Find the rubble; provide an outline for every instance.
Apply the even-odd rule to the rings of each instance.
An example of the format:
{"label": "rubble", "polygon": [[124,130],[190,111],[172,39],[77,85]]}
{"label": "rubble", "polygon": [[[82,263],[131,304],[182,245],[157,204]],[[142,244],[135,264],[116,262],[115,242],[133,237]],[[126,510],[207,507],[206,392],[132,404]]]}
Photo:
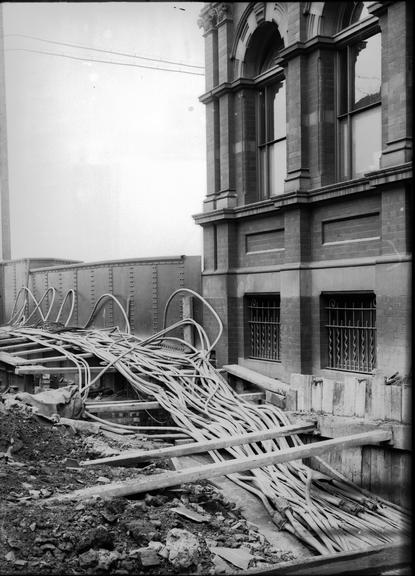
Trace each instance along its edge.
{"label": "rubble", "polygon": [[[133,448],[151,449],[166,444],[143,439],[139,434],[111,440],[100,433],[91,435],[78,431],[75,435],[68,427],[55,424],[44,418],[38,418],[33,410],[16,400],[7,404],[0,402],[0,452],[6,453],[12,439],[20,438],[21,445],[11,458],[1,458],[0,507],[0,575],[29,574],[108,574],[120,576],[134,574],[182,574],[198,572],[204,574],[220,573],[218,556],[211,548],[227,547],[239,555],[244,548],[250,551],[252,567],[266,562],[273,563],[293,558],[292,554],[276,554],[244,518],[236,507],[223,496],[219,490],[205,481],[168,490],[144,494],[138,499],[114,498],[106,500],[99,497],[77,503],[52,503],[50,495],[69,492],[80,485],[87,487],[97,483],[148,475],[165,470],[161,468],[113,467],[101,465],[94,468],[78,467],[83,459]],[[238,571],[235,565],[222,561],[228,572]],[[168,461],[159,461],[158,466],[172,467]]]}

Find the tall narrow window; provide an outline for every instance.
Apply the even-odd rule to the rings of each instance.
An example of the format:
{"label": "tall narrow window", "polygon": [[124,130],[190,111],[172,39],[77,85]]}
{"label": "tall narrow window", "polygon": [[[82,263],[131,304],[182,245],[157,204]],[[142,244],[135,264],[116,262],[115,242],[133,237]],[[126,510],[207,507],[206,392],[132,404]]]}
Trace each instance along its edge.
{"label": "tall narrow window", "polygon": [[285,80],[266,86],[260,90],[258,102],[258,181],[261,199],[284,193],[284,182],[286,175],[286,107]]}
{"label": "tall narrow window", "polygon": [[370,37],[347,46],[340,54],[339,61],[339,96],[338,100],[339,146],[339,179],[344,180],[360,176],[367,172],[378,169],[381,150],[381,34],[379,33]]}

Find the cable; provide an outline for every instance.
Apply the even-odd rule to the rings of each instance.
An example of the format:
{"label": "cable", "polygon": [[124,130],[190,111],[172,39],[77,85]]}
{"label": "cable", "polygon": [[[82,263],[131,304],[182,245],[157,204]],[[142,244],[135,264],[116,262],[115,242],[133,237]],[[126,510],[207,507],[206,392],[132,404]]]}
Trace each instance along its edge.
{"label": "cable", "polygon": [[148,66],[130,63],[118,62],[96,59],[78,57],[66,54],[57,53],[46,51],[32,49],[20,48],[7,48],[3,51],[8,52],[14,51],[17,52],[25,52],[39,54],[49,55],[54,56],[80,61],[84,61],[98,63],[110,64],[114,65],[132,67],[155,70],[179,73],[191,75],[204,76],[204,73],[194,72],[189,71],[185,70],[181,70],[170,68],[165,68]]}
{"label": "cable", "polygon": [[175,65],[184,66],[192,68],[204,69],[204,66],[189,64],[173,61],[153,58],[141,56],[134,54],[95,48],[87,46],[71,43],[50,40],[35,36],[22,34],[13,33],[15,34],[5,34],[4,37],[19,37],[37,40],[43,42],[51,44],[78,48],[97,52],[124,56],[139,59],[163,63]]}
{"label": "cable", "polygon": [[[112,366],[122,375],[139,398],[152,398],[169,413],[175,425],[167,427],[109,424],[113,427],[147,432],[163,430],[191,436],[196,442],[274,429],[290,424],[287,415],[273,404],[255,405],[240,398],[208,360],[208,352],[212,347],[201,325],[198,329],[203,349],[199,350],[189,346],[189,352],[172,354],[163,345],[169,333],[184,325],[184,320],[175,323],[144,340],[122,332],[119,328],[97,329],[60,332],[58,342],[55,335],[43,329],[7,326],[3,328],[8,336],[24,336],[30,340],[62,352],[74,363],[78,372],[80,395],[85,403],[92,382],[90,367],[78,352],[91,354],[103,364],[102,373]],[[376,546],[395,541],[397,529],[406,535],[410,529],[410,514],[381,499],[368,500],[366,491],[348,481],[343,481],[338,473],[314,475],[300,459],[282,464],[268,465],[239,474],[228,474],[231,480],[257,495],[264,504],[275,524],[285,523],[283,527],[320,554],[355,550],[368,545]],[[274,439],[209,451],[212,460],[217,463],[240,458],[252,458],[303,444],[298,434]],[[211,308],[203,297],[185,288],[172,293],[165,310],[164,322],[167,318],[168,306],[176,294],[184,291],[198,297],[206,307]],[[106,421],[87,412],[87,416],[96,421]],[[219,335],[222,331],[222,323],[214,311],[215,318],[219,321]],[[175,337],[185,347],[185,341]],[[76,348],[77,352],[67,352]]]}

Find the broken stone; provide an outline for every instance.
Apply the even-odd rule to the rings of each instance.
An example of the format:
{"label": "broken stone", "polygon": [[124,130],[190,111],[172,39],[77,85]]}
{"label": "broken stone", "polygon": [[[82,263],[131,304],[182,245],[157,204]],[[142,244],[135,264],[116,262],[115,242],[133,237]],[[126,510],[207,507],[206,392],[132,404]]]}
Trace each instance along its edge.
{"label": "broken stone", "polygon": [[167,547],[163,545],[157,552],[160,557],[167,559],[169,556],[169,551]]}
{"label": "broken stone", "polygon": [[174,566],[186,568],[198,562],[200,551],[200,547],[198,539],[192,534],[186,530],[174,528],[167,533],[166,542],[166,548],[168,549],[169,553],[168,559]]}
{"label": "broken stone", "polygon": [[96,481],[101,483],[105,483],[106,484],[111,483],[111,480],[108,478],[103,476],[99,476],[101,477],[98,477]]}
{"label": "broken stone", "polygon": [[247,569],[249,564],[253,557],[248,548],[244,547],[236,548],[217,547],[215,548],[210,548],[210,551],[218,555],[226,561],[243,570]]}
{"label": "broken stone", "polygon": [[40,498],[40,491],[38,490],[29,490],[29,493],[32,498],[36,500]]}
{"label": "broken stone", "polygon": [[118,560],[120,556],[118,552],[114,551],[109,551],[104,549],[100,549],[97,551],[98,557],[98,563],[97,570],[108,571],[114,563]]}
{"label": "broken stone", "polygon": [[211,518],[210,516],[200,514],[197,512],[185,507],[186,506],[181,506],[170,509],[174,512],[195,522],[203,523],[204,522],[209,522]]}
{"label": "broken stone", "polygon": [[106,510],[103,510],[102,509],[101,514],[105,520],[109,523],[113,523],[117,520],[118,516]]}
{"label": "broken stone", "polygon": [[88,530],[85,535],[81,540],[78,545],[77,549],[81,552],[89,548],[96,548],[94,549],[102,548],[112,550],[114,547],[113,536],[104,526],[100,525],[95,528]]}
{"label": "broken stone", "polygon": [[98,562],[98,554],[96,550],[91,549],[79,556],[78,560],[79,564],[82,568],[87,568],[95,566]]}
{"label": "broken stone", "polygon": [[146,523],[140,520],[129,522],[126,524],[126,528],[130,534],[132,539],[139,544],[147,543],[150,537],[150,536],[147,532]]}
{"label": "broken stone", "polygon": [[15,562],[15,555],[13,551],[11,551],[6,554],[5,555],[5,559],[9,562]]}
{"label": "broken stone", "polygon": [[140,511],[144,512],[148,510],[147,504],[143,501],[142,500],[138,500],[136,501],[131,503],[132,506]]}
{"label": "broken stone", "polygon": [[224,574],[228,572],[230,568],[230,565],[218,555],[215,555],[213,559],[214,566],[214,570],[213,573],[216,574]]}
{"label": "broken stone", "polygon": [[40,491],[40,494],[45,498],[49,497],[54,493],[51,490],[42,488]]}
{"label": "broken stone", "polygon": [[148,547],[149,548],[144,548],[140,549],[139,557],[142,565],[145,566],[155,566],[160,564],[161,560],[159,556],[158,555],[156,550]]}

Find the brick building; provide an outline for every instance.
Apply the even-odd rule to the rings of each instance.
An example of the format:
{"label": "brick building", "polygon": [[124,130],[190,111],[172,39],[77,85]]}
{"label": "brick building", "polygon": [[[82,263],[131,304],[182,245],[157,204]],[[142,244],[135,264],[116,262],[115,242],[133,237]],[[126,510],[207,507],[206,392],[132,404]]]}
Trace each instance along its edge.
{"label": "brick building", "polygon": [[194,217],[204,233],[203,293],[221,315],[226,330],[216,350],[218,365],[235,363],[289,383],[295,373],[343,382],[349,378],[388,377],[397,372],[406,377],[410,371],[410,338],[411,268],[410,243],[412,127],[412,4],[406,1],[380,2],[266,2],[206,3],[198,24],[204,29],[206,61],[206,91],[201,97],[207,113],[207,194],[202,212]]}

